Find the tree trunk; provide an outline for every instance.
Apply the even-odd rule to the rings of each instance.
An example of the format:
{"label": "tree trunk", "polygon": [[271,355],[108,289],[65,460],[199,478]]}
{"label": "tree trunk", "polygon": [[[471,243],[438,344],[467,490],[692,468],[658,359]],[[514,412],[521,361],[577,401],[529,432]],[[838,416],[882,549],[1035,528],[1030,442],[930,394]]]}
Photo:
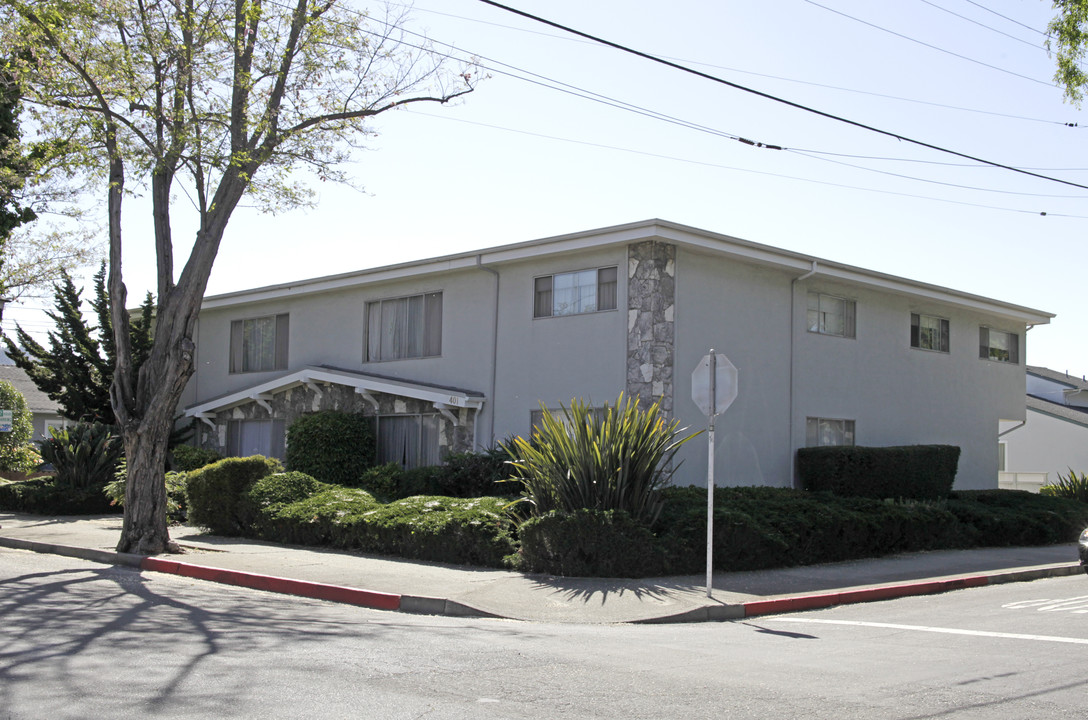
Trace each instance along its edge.
{"label": "tree trunk", "polygon": [[179,549],[169,538],[166,516],[167,504],[164,476],[168,443],[171,427],[169,422],[145,422],[135,427],[123,429],[127,469],[123,527],[117,551],[145,555],[153,555]]}

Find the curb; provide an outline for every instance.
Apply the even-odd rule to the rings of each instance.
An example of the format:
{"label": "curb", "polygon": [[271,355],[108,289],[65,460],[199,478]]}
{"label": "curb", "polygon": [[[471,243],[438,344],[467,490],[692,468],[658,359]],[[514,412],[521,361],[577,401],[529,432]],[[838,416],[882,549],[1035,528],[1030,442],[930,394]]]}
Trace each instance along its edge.
{"label": "curb", "polygon": [[155,557],[5,537],[0,537],[0,546],[76,558],[104,564],[122,565],[134,568],[288,595],[306,597],[375,609],[420,614],[465,617],[503,618],[503,616],[490,613],[444,598],[404,595],[355,588],[192,564]]}

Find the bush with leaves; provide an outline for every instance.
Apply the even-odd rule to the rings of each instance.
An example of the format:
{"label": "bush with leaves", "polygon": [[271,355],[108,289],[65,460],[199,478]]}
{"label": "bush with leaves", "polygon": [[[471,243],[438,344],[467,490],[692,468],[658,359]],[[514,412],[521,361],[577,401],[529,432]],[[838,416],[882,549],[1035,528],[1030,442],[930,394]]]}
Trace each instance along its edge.
{"label": "bush with leaves", "polygon": [[283,468],[277,459],[256,455],[248,457],[229,457],[189,473],[186,486],[190,522],[220,535],[244,535],[249,531],[256,516],[256,509],[247,493],[258,480],[274,473],[282,472]]}
{"label": "bush with leaves", "polygon": [[12,423],[10,432],[0,433],[0,473],[15,473],[22,474],[32,472],[42,461],[31,443],[33,433],[32,414],[22,393],[7,381],[0,381],[0,409],[12,411]]}
{"label": "bush with leaves", "polygon": [[1083,473],[1079,475],[1070,467],[1068,475],[1064,476],[1058,472],[1057,482],[1051,484],[1040,487],[1040,494],[1048,496],[1068,498],[1088,503],[1088,473]]}
{"label": "bush with leaves", "polygon": [[222,459],[221,455],[213,450],[181,444],[171,448],[170,453],[173,467],[176,471],[185,472],[196,470]]}
{"label": "bush with leaves", "polygon": [[658,401],[643,411],[637,399],[621,394],[614,407],[607,404],[602,413],[578,399],[572,401],[569,409],[562,406],[558,417],[543,406],[541,424],[534,429],[530,442],[519,436],[502,449],[516,459],[511,465],[512,473],[524,483],[523,497],[533,515],[538,516],[556,510],[569,513],[578,510],[624,510],[636,522],[652,525],[660,512],[662,504],[660,492],[670,481],[677,468],[671,461],[680,446],[699,433],[682,437],[684,431],[676,420],[665,422]]}
{"label": "bush with leaves", "polygon": [[372,419],[360,414],[332,411],[325,411],[299,417],[292,423],[287,432],[286,466],[288,470],[303,472],[323,482],[350,486],[356,483],[361,475],[373,465],[375,449]]}
{"label": "bush with leaves", "polygon": [[8,481],[0,480],[0,510],[48,515],[96,515],[120,512],[120,506],[112,506],[101,488],[75,489],[65,486],[58,486],[53,477],[43,477],[18,481]]}
{"label": "bush with leaves", "polygon": [[50,428],[50,437],[41,443],[41,453],[43,460],[54,467],[56,484],[76,490],[102,490],[106,484],[113,480],[124,451],[123,443],[111,426],[96,422],[80,422],[63,429]]}

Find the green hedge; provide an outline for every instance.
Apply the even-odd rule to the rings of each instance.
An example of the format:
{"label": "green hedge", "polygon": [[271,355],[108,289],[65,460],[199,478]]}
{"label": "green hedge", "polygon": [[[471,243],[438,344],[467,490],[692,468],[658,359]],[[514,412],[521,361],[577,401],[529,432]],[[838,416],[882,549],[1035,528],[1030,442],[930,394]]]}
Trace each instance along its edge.
{"label": "green hedge", "polygon": [[286,466],[288,470],[303,472],[323,482],[351,486],[356,484],[359,478],[374,463],[375,443],[372,419],[360,414],[332,411],[325,411],[300,417],[292,423],[287,432]]}
{"label": "green hedge", "polygon": [[12,482],[0,480],[0,510],[46,515],[86,515],[116,513],[122,508],[112,506],[109,499],[100,488],[81,488],[75,489],[62,484],[57,484],[52,476]]}
{"label": "green hedge", "polygon": [[814,491],[829,491],[838,495],[864,497],[877,499],[896,498],[919,500],[938,500],[948,497],[954,482],[960,451],[959,447],[944,445],[917,445],[892,447],[869,447],[847,446],[802,448],[798,452],[798,470],[803,489]]}
{"label": "green hedge", "polygon": [[233,457],[224,459],[189,473],[186,485],[190,522],[220,535],[245,535],[256,519],[256,509],[247,494],[251,487],[263,477],[282,471],[282,467],[278,460],[257,455],[243,458]]}
{"label": "green hedge", "polygon": [[664,574],[668,568],[666,554],[647,527],[634,519],[624,510],[592,510],[585,509],[567,513],[554,510],[540,516],[530,518],[519,526],[518,532],[521,546],[513,565],[521,571],[567,576],[634,577]]}

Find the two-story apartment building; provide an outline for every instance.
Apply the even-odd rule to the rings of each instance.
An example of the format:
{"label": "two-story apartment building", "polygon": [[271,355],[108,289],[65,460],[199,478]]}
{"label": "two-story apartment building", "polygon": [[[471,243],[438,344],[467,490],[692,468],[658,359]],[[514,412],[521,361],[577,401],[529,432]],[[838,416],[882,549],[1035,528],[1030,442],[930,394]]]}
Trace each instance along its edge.
{"label": "two-story apartment building", "polygon": [[[707,423],[691,396],[691,372],[711,347],[728,356],[739,372],[739,397],[717,421],[716,481],[726,485],[792,485],[796,449],[813,444],[889,445],[944,442],[962,447],[957,488],[995,487],[999,421],[1024,419],[1026,330],[1053,317],[1047,313],[658,220],[613,227],[205,298],[198,326],[196,371],[187,390],[184,415],[198,421],[200,443],[233,454],[283,454],[285,429],[301,414],[332,408],[363,412],[376,417],[379,459],[411,465],[438,463],[445,452],[486,447],[511,435],[529,433],[534,412],[579,397],[600,405],[625,393],[662,400],[663,408],[695,431]],[[706,483],[706,450],[691,442],[684,448],[678,483]]]}

